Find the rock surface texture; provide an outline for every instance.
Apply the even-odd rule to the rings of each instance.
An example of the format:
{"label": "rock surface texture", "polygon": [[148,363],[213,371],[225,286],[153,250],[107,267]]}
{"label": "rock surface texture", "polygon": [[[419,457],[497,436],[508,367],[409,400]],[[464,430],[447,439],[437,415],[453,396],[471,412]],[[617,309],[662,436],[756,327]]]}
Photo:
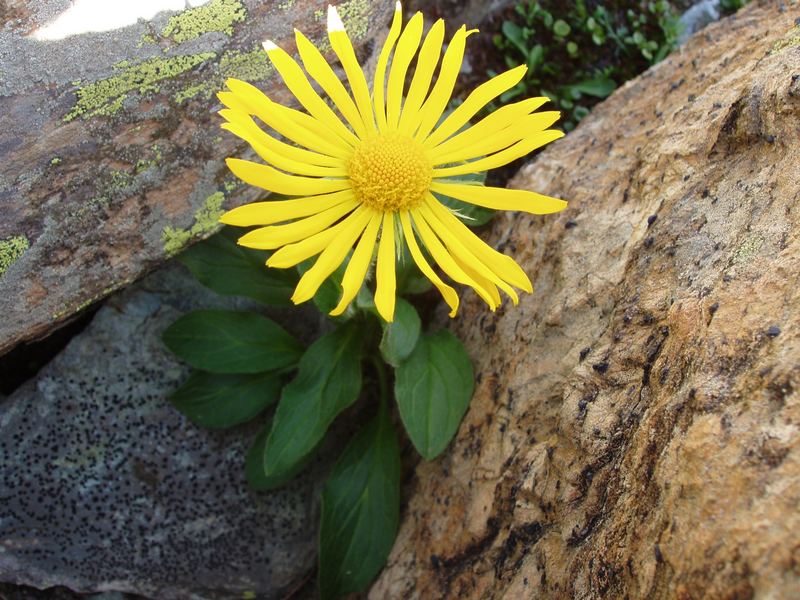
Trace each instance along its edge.
{"label": "rock surface texture", "polygon": [[[250,301],[221,298],[205,290],[176,265],[159,271],[107,302],[84,331],[34,379],[0,403],[0,581],[44,589],[60,585],[77,592],[126,592],[157,599],[281,598],[304,582],[314,565],[316,546],[316,507],[313,492],[325,462],[319,459],[303,477],[272,493],[254,493],[244,480],[244,456],[256,431],[256,423],[223,431],[202,429],[190,423],[166,401],[188,372],[160,342],[160,333],[182,313],[195,308],[255,308]],[[303,319],[295,319],[291,332],[304,339],[311,334]]]}
{"label": "rock surface texture", "polygon": [[[78,25],[105,19],[109,15],[95,14],[56,31],[45,28],[74,4],[65,0],[11,0],[0,3],[0,208],[0,355],[21,341],[39,336],[92,302],[131,282],[194,239],[210,235],[223,208],[255,199],[260,193],[240,186],[224,165],[223,158],[245,152],[241,140],[220,130],[215,94],[229,76],[257,83],[279,102],[289,99],[260,46],[267,38],[292,51],[295,25],[325,49],[325,0],[293,0],[269,2],[258,0],[208,0],[180,13],[165,13],[111,31],[82,33]],[[368,60],[376,36],[386,27],[393,4],[390,0],[344,0],[337,5],[363,59]],[[110,13],[122,10],[110,1],[105,9]]]}
{"label": "rock surface texture", "polygon": [[478,379],[475,397],[454,443],[442,459],[416,467],[395,549],[369,598],[594,598],[703,599],[797,598],[800,582],[800,229],[800,33],[798,3],[753,3],[738,14],[704,30],[668,59],[620,89],[577,128],[530,163],[510,185],[571,199],[569,210],[556,217],[498,216],[491,234],[498,247],[521,259],[537,292],[493,315],[473,297],[454,325],[472,353]]}

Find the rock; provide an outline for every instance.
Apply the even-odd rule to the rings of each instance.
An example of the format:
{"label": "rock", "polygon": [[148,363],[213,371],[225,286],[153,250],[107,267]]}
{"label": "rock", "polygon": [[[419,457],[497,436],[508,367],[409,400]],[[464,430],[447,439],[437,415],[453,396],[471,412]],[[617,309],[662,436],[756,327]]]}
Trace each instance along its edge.
{"label": "rock", "polygon": [[[192,240],[211,234],[223,209],[257,198],[258,191],[240,185],[224,166],[224,158],[245,152],[240,139],[220,132],[215,93],[231,75],[268,88],[277,101],[290,101],[259,44],[269,38],[292,49],[294,25],[315,41],[324,40],[326,1],[193,0],[194,8],[175,14],[164,13],[111,31],[78,34],[60,39],[36,39],[78,32],[88,19],[74,20],[59,31],[43,28],[68,8],[78,10],[85,1],[49,0],[15,0],[0,3],[0,184],[0,314],[0,355],[21,341],[40,336],[87,305],[132,282]],[[376,34],[384,30],[394,4],[391,0],[344,0],[339,10],[362,55],[371,54]],[[125,11],[123,23],[135,20],[137,3],[106,3],[108,14],[93,14],[92,23]],[[175,0],[163,6],[184,6],[183,0]]]}
{"label": "rock", "polygon": [[701,0],[689,8],[681,15],[680,20],[682,30],[678,38],[678,44],[680,45],[684,43],[695,33],[720,18],[720,0]]}
{"label": "rock", "polygon": [[[273,493],[253,493],[244,481],[244,456],[260,422],[224,431],[203,430],[189,423],[165,400],[188,372],[160,342],[160,333],[183,312],[195,308],[255,308],[246,300],[221,298],[204,290],[177,265],[155,273],[122,294],[111,298],[79,336],[32,380],[14,392],[0,406],[0,581],[42,588],[62,585],[76,592],[127,592],[158,599],[257,597],[281,598],[308,578],[315,562],[317,517],[313,491],[326,463],[320,460],[300,479]],[[296,320],[283,322],[297,335],[308,338],[307,320],[293,311]]]}
{"label": "rock", "polygon": [[535,293],[492,314],[473,295],[452,325],[473,356],[477,380],[476,394],[453,445],[441,459],[419,465],[409,485],[399,536],[386,568],[369,594],[369,598],[670,598],[796,598],[800,585],[800,316],[800,172],[800,138],[800,28],[795,10],[776,2],[752,3],[733,17],[711,25],[665,61],[619,89],[573,131],[524,168],[511,185],[571,199],[570,207],[558,216],[499,215],[491,231],[493,243],[519,259],[533,280]]}

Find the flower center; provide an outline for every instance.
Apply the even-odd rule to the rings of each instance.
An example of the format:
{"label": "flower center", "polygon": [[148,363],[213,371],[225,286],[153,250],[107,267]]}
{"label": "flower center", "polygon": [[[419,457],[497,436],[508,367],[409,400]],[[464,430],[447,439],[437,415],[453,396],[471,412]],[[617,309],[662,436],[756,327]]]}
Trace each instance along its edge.
{"label": "flower center", "polygon": [[357,200],[370,207],[382,211],[395,211],[409,209],[420,203],[429,189],[432,178],[432,167],[421,145],[411,138],[395,133],[386,133],[365,138],[356,148],[348,164],[349,177]]}

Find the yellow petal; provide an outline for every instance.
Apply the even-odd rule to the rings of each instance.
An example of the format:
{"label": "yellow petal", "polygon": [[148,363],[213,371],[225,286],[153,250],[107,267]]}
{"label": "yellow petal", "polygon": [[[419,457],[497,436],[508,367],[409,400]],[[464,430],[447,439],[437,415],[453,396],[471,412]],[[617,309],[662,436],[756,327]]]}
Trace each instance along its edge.
{"label": "yellow petal", "polygon": [[431,185],[431,191],[435,192],[473,204],[496,210],[522,211],[534,214],[549,214],[561,211],[568,205],[566,201],[525,190],[518,190],[477,185],[461,184],[434,181]]}
{"label": "yellow petal", "polygon": [[253,127],[248,127],[235,123],[229,123],[222,124],[222,128],[247,141],[256,153],[265,161],[282,170],[301,175],[324,177],[346,177],[349,171],[343,166],[334,168],[312,164],[302,161],[294,160],[285,155],[281,146],[288,146],[265,133],[253,123]]}
{"label": "yellow petal", "polygon": [[336,74],[316,46],[298,30],[295,30],[295,37],[299,55],[307,72],[316,80],[359,137],[363,138],[366,134],[366,129],[362,118],[350,95]]}
{"label": "yellow petal", "polygon": [[540,134],[560,117],[560,111],[548,111],[526,116],[502,130],[491,135],[485,136],[482,140],[471,145],[462,147],[448,154],[432,159],[434,165],[449,164],[461,161],[490,155],[501,151],[521,141],[528,139],[533,139]]}
{"label": "yellow petal", "polygon": [[518,102],[506,105],[491,113],[476,124],[443,142],[430,150],[431,159],[437,159],[442,156],[465,147],[469,147],[495,132],[504,129],[525,115],[530,113],[549,100],[547,98],[530,98]]}
{"label": "yellow petal", "polygon": [[362,286],[372,258],[378,231],[382,220],[382,214],[374,211],[369,222],[346,268],[342,282],[343,293],[340,302],[329,314],[333,316],[341,315],[356,296]]}
{"label": "yellow petal", "polygon": [[445,28],[443,19],[439,19],[433,25],[427,34],[417,58],[415,70],[405,102],[404,102],[398,127],[400,131],[412,136],[414,132],[410,130],[410,125],[415,119],[430,88],[433,73],[438,63],[441,52]]}
{"label": "yellow petal", "polygon": [[296,305],[312,298],[324,281],[339,267],[358,238],[362,233],[371,216],[369,211],[365,211],[361,218],[343,221],[344,226],[334,239],[323,251],[315,263],[301,278],[291,299]]}
{"label": "yellow petal", "polygon": [[499,252],[487,244],[477,236],[446,207],[439,203],[433,196],[429,195],[425,200],[425,204],[436,216],[439,220],[466,248],[500,277],[515,286],[529,293],[533,291],[531,283],[527,275],[514,259]]}
{"label": "yellow petal", "polygon": [[396,130],[399,122],[401,102],[403,97],[403,89],[409,65],[417,51],[421,39],[423,27],[423,17],[421,12],[417,12],[408,22],[399,38],[392,60],[387,89],[387,100],[386,105],[387,125],[390,130]]}
{"label": "yellow petal", "polygon": [[461,259],[457,254],[452,254],[453,258],[456,262],[464,271],[468,275],[481,285],[490,295],[494,303],[498,306],[502,303],[502,299],[496,285],[483,276],[466,262]]}
{"label": "yellow petal", "polygon": [[467,31],[463,25],[453,37],[445,52],[434,87],[414,120],[410,125],[410,131],[416,131],[414,138],[421,141],[425,139],[441,117],[451,98],[454,86],[462,64],[466,41],[467,37],[478,30]]}
{"label": "yellow petal", "polygon": [[337,144],[342,144],[343,148],[352,147],[358,143],[358,139],[342,122],[314,89],[301,68],[287,52],[271,42],[265,42],[264,47],[273,65],[280,74],[289,90],[294,94],[301,104],[322,126],[335,134],[339,139],[330,136],[331,141],[336,140]]}
{"label": "yellow petal", "polygon": [[224,123],[222,127],[239,135],[238,130],[242,127],[248,134],[248,138],[242,138],[248,141],[250,136],[257,140],[270,151],[294,161],[315,165],[334,167],[339,169],[344,168],[345,162],[341,159],[318,153],[285,143],[264,132],[256,123],[246,110],[223,109],[218,113],[232,125],[238,126],[236,132]]}
{"label": "yellow petal", "polygon": [[217,93],[217,96],[221,103],[229,109],[243,112],[249,114],[249,109],[248,105],[235,94],[229,91],[222,91]]}
{"label": "yellow petal", "polygon": [[368,86],[363,70],[359,64],[352,44],[346,32],[334,6],[328,5],[328,34],[330,42],[345,72],[358,109],[365,127],[372,132],[376,131],[375,119]]}
{"label": "yellow petal", "polygon": [[287,268],[292,267],[307,259],[320,253],[347,228],[363,221],[365,225],[370,215],[369,210],[362,205],[357,208],[343,220],[335,225],[299,242],[285,246],[273,253],[267,261],[267,266],[278,268]]}
{"label": "yellow petal", "polygon": [[282,194],[301,196],[323,194],[337,191],[349,188],[350,184],[347,179],[320,179],[288,175],[269,166],[234,158],[227,158],[226,163],[231,171],[244,182],[266,190]]}
{"label": "yellow petal", "polygon": [[451,308],[449,315],[451,318],[456,315],[459,303],[458,295],[454,289],[442,281],[428,263],[422,253],[416,241],[408,211],[403,211],[399,213],[403,229],[404,237],[412,257],[420,270],[438,289],[446,302]]}
{"label": "yellow petal", "polygon": [[389,32],[386,40],[382,48],[377,63],[373,83],[373,103],[379,131],[386,131],[386,125],[385,86],[386,70],[390,55],[395,44],[400,34],[402,23],[402,13],[399,2],[397,2]]}
{"label": "yellow petal", "polygon": [[393,321],[396,298],[396,274],[394,213],[387,211],[384,215],[378,251],[376,273],[376,281],[375,304],[377,310],[386,323]]}
{"label": "yellow petal", "polygon": [[433,132],[430,136],[426,138],[424,143],[426,147],[432,147],[442,142],[457,131],[464,125],[481,109],[492,100],[517,84],[522,78],[527,70],[526,65],[522,65],[500,74],[479,86],[468,95],[464,102],[451,112],[448,116]]}
{"label": "yellow petal", "polygon": [[[461,265],[467,265],[471,268],[464,270],[472,277],[473,272],[479,273],[480,277],[474,279],[495,298],[496,294],[496,305],[500,304],[499,295],[494,288],[495,284],[510,296],[515,305],[518,303],[518,296],[512,287],[507,284],[498,274],[488,267],[467,248],[458,237],[453,234],[450,228],[437,218],[425,203],[416,209],[419,213],[436,232],[445,245],[448,252]],[[485,281],[491,282],[489,286],[484,285]]]}
{"label": "yellow petal", "polygon": [[305,239],[327,228],[358,206],[358,201],[352,199],[308,217],[283,225],[278,225],[259,228],[247,233],[238,240],[239,245],[257,249],[270,250]]}
{"label": "yellow petal", "polygon": [[267,225],[304,217],[318,213],[337,205],[354,199],[353,190],[348,188],[334,193],[287,200],[255,202],[232,209],[226,213],[220,218],[220,222],[229,225],[247,227],[257,225]]}
{"label": "yellow petal", "polygon": [[518,117],[515,121],[501,129],[486,133],[479,139],[474,140],[469,144],[460,144],[456,146],[450,146],[450,150],[441,151],[444,144],[430,152],[431,159],[434,165],[449,164],[488,155],[506,148],[525,138],[534,136],[543,131],[557,121],[561,113],[557,111],[546,111]]}
{"label": "yellow petal", "polygon": [[507,164],[530,153],[534,150],[564,136],[563,132],[556,130],[545,130],[520,141],[510,147],[489,156],[473,161],[454,166],[433,169],[433,178],[444,178],[490,170]]}
{"label": "yellow petal", "polygon": [[423,242],[436,262],[449,277],[458,282],[472,287],[476,292],[489,306],[492,311],[496,310],[497,305],[494,301],[491,294],[476,281],[464,272],[436,236],[420,211],[418,209],[411,211],[413,222],[417,229]]}
{"label": "yellow petal", "polygon": [[268,126],[272,128],[285,137],[299,144],[317,152],[341,159],[348,159],[353,151],[346,144],[337,138],[335,144],[317,133],[320,129],[327,130],[314,117],[296,110],[286,107],[272,101],[256,87],[246,82],[230,78],[225,83],[236,97],[238,105],[244,104],[247,113],[256,116]]}

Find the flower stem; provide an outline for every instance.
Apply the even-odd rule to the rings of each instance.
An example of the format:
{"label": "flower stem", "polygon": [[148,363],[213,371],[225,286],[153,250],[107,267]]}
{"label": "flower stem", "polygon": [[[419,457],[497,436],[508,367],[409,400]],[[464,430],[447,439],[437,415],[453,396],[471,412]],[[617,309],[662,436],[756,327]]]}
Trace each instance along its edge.
{"label": "flower stem", "polygon": [[373,355],[370,358],[376,372],[379,386],[380,396],[380,410],[383,411],[387,410],[389,396],[388,379],[386,370],[386,366],[380,357]]}

